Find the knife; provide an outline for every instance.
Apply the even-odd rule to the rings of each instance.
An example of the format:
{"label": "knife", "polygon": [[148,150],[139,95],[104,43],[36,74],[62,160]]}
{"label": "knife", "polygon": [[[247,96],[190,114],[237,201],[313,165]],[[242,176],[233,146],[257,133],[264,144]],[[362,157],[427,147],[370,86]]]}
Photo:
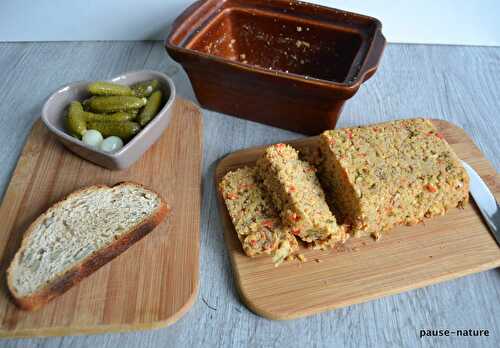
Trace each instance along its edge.
{"label": "knife", "polygon": [[485,183],[475,170],[469,165],[466,162],[462,161],[464,167],[470,178],[470,192],[484,219],[488,227],[496,240],[497,243],[500,247],[500,207],[494,196]]}

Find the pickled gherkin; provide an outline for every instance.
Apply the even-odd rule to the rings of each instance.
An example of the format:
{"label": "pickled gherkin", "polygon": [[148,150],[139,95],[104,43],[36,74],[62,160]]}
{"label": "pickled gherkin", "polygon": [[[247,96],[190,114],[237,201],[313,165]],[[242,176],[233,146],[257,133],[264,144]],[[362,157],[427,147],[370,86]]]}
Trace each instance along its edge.
{"label": "pickled gherkin", "polygon": [[137,117],[138,113],[139,114],[140,109],[133,109],[129,110],[126,112],[132,115],[133,115],[134,118]]}
{"label": "pickled gherkin", "polygon": [[160,90],[153,93],[148,99],[147,103],[138,115],[137,119],[140,125],[144,126],[150,122],[156,115],[161,108],[162,100],[162,94]]}
{"label": "pickled gherkin", "polygon": [[132,96],[135,94],[129,86],[127,86],[109,82],[98,81],[90,84],[87,86],[89,92],[94,95],[107,96]]}
{"label": "pickled gherkin", "polygon": [[85,104],[91,111],[101,113],[110,113],[114,112],[127,111],[133,109],[138,109],[144,106],[147,102],[147,98],[142,98],[130,96],[95,96],[86,101],[85,100]]}
{"label": "pickled gherkin", "polygon": [[136,115],[128,112],[118,112],[111,114],[99,114],[88,112],[84,112],[85,120],[88,122],[92,121],[113,122],[130,121],[134,119],[135,119]]}
{"label": "pickled gherkin", "polygon": [[151,81],[146,81],[138,83],[132,86],[132,90],[135,96],[140,97],[148,97],[161,86],[158,80],[149,80]]}
{"label": "pickled gherkin", "polygon": [[88,135],[96,133],[105,138],[120,137],[124,143],[134,136],[156,116],[162,107],[164,98],[169,96],[163,95],[160,80],[147,80],[130,86],[104,81],[91,82],[86,86],[90,96],[81,102],[77,101],[70,103],[66,120],[68,133],[77,138],[82,139],[87,130],[96,130]]}
{"label": "pickled gherkin", "polygon": [[116,136],[120,137],[124,141],[130,140],[133,136],[139,132],[141,128],[139,124],[135,122],[127,121],[117,122],[95,121],[91,121],[87,124],[89,129],[94,129],[100,132],[103,137]]}
{"label": "pickled gherkin", "polygon": [[82,104],[81,102],[84,111],[90,111],[90,109],[89,105],[90,101],[93,97],[86,99],[82,101]]}
{"label": "pickled gherkin", "polygon": [[86,121],[85,118],[83,108],[80,102],[76,101],[70,103],[68,113],[67,120],[67,127],[70,133],[74,136],[81,138],[87,129]]}

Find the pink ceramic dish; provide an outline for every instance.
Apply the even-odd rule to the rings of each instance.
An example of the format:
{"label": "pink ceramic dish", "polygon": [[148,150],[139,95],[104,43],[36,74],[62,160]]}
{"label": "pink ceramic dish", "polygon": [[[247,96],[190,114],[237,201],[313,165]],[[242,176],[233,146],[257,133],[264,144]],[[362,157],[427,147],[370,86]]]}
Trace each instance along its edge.
{"label": "pink ceramic dish", "polygon": [[131,85],[138,82],[154,79],[159,81],[166,100],[164,105],[155,118],[148,124],[121,149],[114,153],[104,152],[87,145],[68,134],[65,125],[65,119],[68,107],[71,101],[77,100],[81,101],[89,97],[87,90],[88,81],[82,81],[69,84],[61,88],[51,95],[45,103],[42,109],[42,120],[47,128],[71,151],[85,159],[108,169],[119,170],[127,168],[140,158],[145,151],[160,137],[170,122],[172,106],[175,98],[176,91],[172,80],[161,72],[146,70],[129,72],[106,81],[127,85]]}

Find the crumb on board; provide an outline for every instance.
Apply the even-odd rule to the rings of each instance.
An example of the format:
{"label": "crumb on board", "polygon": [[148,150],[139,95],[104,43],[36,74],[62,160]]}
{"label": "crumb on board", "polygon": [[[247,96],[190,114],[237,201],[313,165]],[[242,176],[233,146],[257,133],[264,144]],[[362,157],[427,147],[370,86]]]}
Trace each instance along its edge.
{"label": "crumb on board", "polygon": [[[345,233],[344,236],[343,243],[344,243],[351,238],[351,235],[349,233]],[[345,226],[341,226],[344,228],[345,228]]]}
{"label": "crumb on board", "polygon": [[382,235],[380,232],[376,232],[371,234],[372,238],[376,241],[379,241],[381,239]]}
{"label": "crumb on board", "polygon": [[317,258],[316,258],[313,260],[317,263],[321,263],[323,261],[321,260]]}
{"label": "crumb on board", "polygon": [[298,254],[297,257],[301,262],[306,262],[307,260],[307,258],[302,254]]}
{"label": "crumb on board", "polygon": [[341,253],[346,251],[347,250],[345,246],[341,244],[337,244],[334,246],[334,250],[337,252]]}

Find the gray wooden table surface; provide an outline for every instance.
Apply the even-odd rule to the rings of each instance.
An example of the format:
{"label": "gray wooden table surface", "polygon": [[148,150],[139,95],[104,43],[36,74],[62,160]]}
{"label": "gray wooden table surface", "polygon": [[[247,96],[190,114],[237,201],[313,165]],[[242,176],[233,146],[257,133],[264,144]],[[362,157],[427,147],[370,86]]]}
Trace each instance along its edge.
{"label": "gray wooden table surface", "polygon": [[[500,270],[496,269],[456,280],[294,321],[283,322],[266,320],[253,314],[242,305],[236,294],[217,209],[213,181],[215,162],[227,153],[243,148],[300,137],[293,133],[204,110],[204,129],[203,202],[201,216],[200,290],[197,302],[183,318],[169,328],[142,332],[88,336],[10,340],[0,341],[0,347],[124,347],[171,346],[206,347],[210,346],[291,347],[411,347],[415,346],[476,347],[500,347]],[[339,123],[340,127],[418,116],[446,119],[464,128],[498,171],[500,166],[500,48],[410,45],[388,45],[380,69],[347,104]],[[191,87],[182,69],[168,58],[160,42],[76,42],[72,43],[0,43],[0,195],[4,192],[31,125],[39,117],[42,104],[47,96],[58,87],[70,81],[107,78],[125,71],[147,68],[166,72],[174,78],[180,95],[195,101]],[[476,338],[440,337],[419,338],[419,329],[490,329],[490,337]]]}

